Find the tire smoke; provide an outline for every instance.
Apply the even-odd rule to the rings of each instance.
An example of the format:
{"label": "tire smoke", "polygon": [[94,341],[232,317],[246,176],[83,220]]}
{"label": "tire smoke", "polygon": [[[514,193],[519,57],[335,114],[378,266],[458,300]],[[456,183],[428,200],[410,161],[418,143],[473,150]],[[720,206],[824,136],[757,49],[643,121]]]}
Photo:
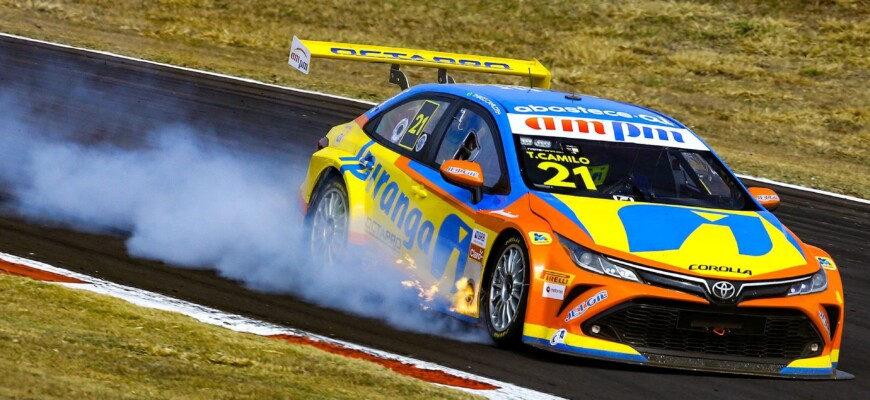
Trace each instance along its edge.
{"label": "tire smoke", "polygon": [[[408,278],[395,268],[355,263],[327,271],[304,259],[306,241],[302,214],[297,204],[299,186],[307,168],[307,161],[227,147],[226,142],[210,140],[214,133],[181,123],[149,128],[133,140],[100,140],[81,135],[81,125],[58,129],[63,123],[41,124],[35,108],[0,92],[0,117],[5,122],[0,128],[0,197],[12,211],[26,218],[70,226],[82,230],[109,230],[127,233],[127,249],[132,256],[154,259],[188,268],[214,269],[227,278],[238,280],[253,290],[290,294],[327,307],[382,320],[401,329],[475,342],[490,342],[484,330],[421,308],[417,290],[400,284]],[[129,129],[118,131],[117,135],[131,134]]]}

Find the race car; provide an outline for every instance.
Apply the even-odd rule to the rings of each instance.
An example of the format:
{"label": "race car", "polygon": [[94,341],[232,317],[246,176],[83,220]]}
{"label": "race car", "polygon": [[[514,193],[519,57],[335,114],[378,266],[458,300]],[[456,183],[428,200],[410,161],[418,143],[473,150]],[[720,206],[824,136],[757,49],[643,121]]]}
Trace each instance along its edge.
{"label": "race car", "polygon": [[[826,251],[803,242],[772,214],[780,199],[770,188],[745,187],[714,151],[689,128],[667,115],[641,106],[579,94],[548,90],[550,73],[537,62],[351,44],[293,40],[299,55],[392,64],[391,81],[405,89],[351,121],[333,128],[318,144],[299,194],[308,225],[311,250],[324,265],[342,263],[350,248],[366,249],[382,261],[383,268],[398,268],[428,292],[429,306],[466,321],[484,325],[495,343],[502,346],[528,345],[550,351],[605,360],[685,369],[810,379],[848,379],[852,376],[837,369],[845,316],[843,285],[835,262]],[[455,84],[446,73],[449,69],[529,76],[530,86]],[[403,65],[438,67],[440,84],[410,85],[399,69]]]}

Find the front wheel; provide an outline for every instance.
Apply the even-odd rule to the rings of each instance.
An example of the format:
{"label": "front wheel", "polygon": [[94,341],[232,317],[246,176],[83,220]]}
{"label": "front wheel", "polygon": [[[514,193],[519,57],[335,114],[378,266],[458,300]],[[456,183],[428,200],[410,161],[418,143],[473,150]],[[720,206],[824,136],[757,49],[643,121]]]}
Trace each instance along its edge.
{"label": "front wheel", "polygon": [[321,261],[324,266],[331,267],[339,264],[344,258],[347,245],[349,221],[349,205],[347,191],[343,182],[338,178],[330,176],[319,185],[314,195],[309,213],[309,254],[313,261]]}
{"label": "front wheel", "polygon": [[490,335],[497,345],[504,347],[512,347],[521,343],[522,332],[526,308],[530,276],[529,259],[527,250],[523,241],[518,235],[511,235],[498,249],[494,263],[488,270],[485,282],[486,292],[482,293],[483,307],[483,315]]}

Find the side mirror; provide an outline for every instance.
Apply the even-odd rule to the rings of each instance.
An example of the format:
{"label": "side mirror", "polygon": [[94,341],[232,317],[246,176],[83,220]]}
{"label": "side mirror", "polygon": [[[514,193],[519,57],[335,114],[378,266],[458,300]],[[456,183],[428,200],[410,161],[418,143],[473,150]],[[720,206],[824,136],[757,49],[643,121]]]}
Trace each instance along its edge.
{"label": "side mirror", "polygon": [[447,160],[440,166],[440,174],[447,182],[463,188],[470,189],[472,196],[472,203],[477,204],[482,200],[482,189],[484,181],[483,173],[479,164],[470,161],[456,160]]}
{"label": "side mirror", "polygon": [[748,188],[750,194],[766,209],[770,211],[774,211],[780,204],[780,199],[778,195],[772,190],[767,188],[753,187]]}

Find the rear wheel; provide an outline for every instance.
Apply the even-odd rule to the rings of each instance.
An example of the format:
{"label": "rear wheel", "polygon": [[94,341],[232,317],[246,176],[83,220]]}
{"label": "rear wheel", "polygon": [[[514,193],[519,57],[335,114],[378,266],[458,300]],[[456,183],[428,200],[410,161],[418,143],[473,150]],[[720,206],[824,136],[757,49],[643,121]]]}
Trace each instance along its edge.
{"label": "rear wheel", "polygon": [[347,245],[349,221],[349,205],[346,187],[340,179],[330,175],[320,184],[315,192],[309,212],[309,255],[313,261],[320,261],[324,266],[329,267],[337,265],[344,259]]}
{"label": "rear wheel", "polygon": [[485,282],[486,291],[482,293],[483,315],[490,335],[497,345],[505,347],[520,345],[526,308],[530,275],[528,252],[522,239],[516,235],[512,235],[498,247],[492,266],[488,270]]}

